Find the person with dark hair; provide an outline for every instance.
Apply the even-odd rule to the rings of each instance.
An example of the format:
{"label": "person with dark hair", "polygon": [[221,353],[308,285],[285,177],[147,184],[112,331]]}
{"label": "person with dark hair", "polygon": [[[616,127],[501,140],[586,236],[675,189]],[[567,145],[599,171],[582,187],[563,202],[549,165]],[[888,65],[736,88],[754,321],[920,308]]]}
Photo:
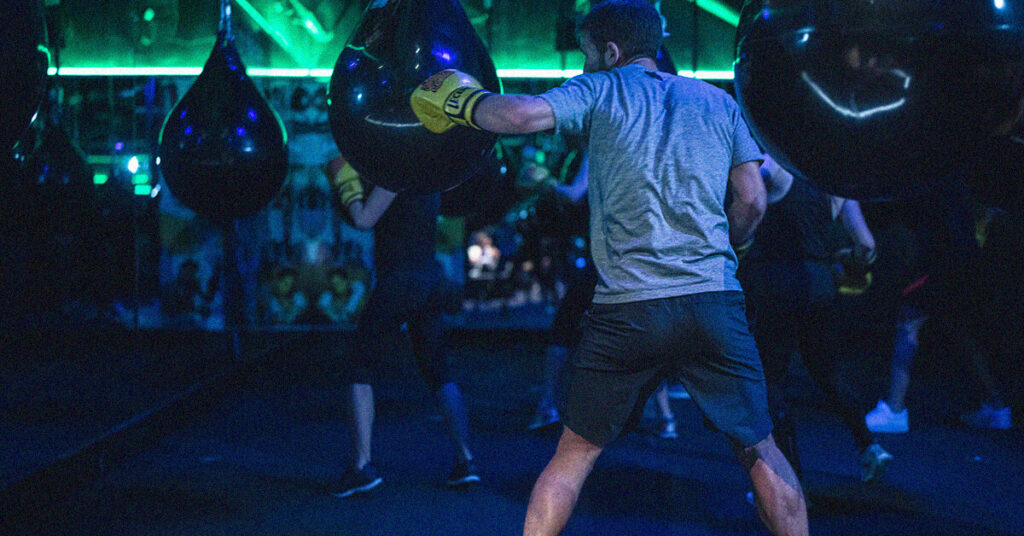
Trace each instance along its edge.
{"label": "person with dark hair", "polygon": [[440,199],[439,193],[423,195],[397,194],[376,185],[366,197],[359,175],[342,157],[337,157],[326,169],[345,213],[356,228],[374,230],[374,263],[376,282],[358,320],[351,356],[350,415],[356,458],[345,474],[339,489],[332,495],[343,498],[372,490],[383,481],[371,463],[372,426],[374,419],[373,381],[385,352],[383,341],[389,336],[397,336],[403,323],[407,325],[413,355],[421,376],[438,401],[455,451],[455,465],[446,482],[449,487],[463,486],[480,481],[469,446],[468,421],[460,390],[450,377],[442,344],[441,312],[445,305],[446,293],[440,264],[434,258]]}
{"label": "person with dark hair", "polygon": [[[637,423],[647,398],[665,378],[677,376],[708,421],[728,436],[752,481],[761,518],[774,534],[807,535],[806,506],[798,479],[773,440],[763,371],[755,343],[746,323],[743,292],[735,276],[738,261],[734,248],[748,243],[766,207],[766,191],[759,169],[762,157],[732,96],[708,83],[658,71],[654,58],[662,38],[662,23],[655,8],[642,0],[600,2],[582,21],[579,33],[580,47],[585,56],[584,73],[539,96],[490,94],[469,75],[449,69],[434,75],[413,92],[410,103],[424,127],[438,133],[462,125],[498,133],[521,134],[554,129],[557,133],[584,135],[587,139],[591,249],[598,277],[593,303],[584,319],[582,339],[572,360],[561,415],[564,428],[555,454],[534,485],[527,512],[524,535],[557,535],[568,521],[584,482],[605,446]],[[728,212],[723,206],[727,189],[734,196]]]}

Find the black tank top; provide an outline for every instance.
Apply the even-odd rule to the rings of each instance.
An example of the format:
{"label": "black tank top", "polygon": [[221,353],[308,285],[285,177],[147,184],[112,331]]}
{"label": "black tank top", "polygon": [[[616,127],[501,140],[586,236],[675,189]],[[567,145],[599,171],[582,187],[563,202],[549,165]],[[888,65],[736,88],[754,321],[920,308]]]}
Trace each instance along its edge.
{"label": "black tank top", "polygon": [[440,209],[440,193],[424,195],[398,194],[385,213],[374,227],[374,256],[375,268],[378,272],[419,269],[430,265],[434,258],[438,214]]}
{"label": "black tank top", "polygon": [[810,260],[817,261],[829,261],[834,252],[836,227],[831,213],[831,202],[829,196],[801,179],[795,177],[788,193],[779,201],[768,206],[765,216],[755,232],[754,244],[745,261],[781,262]]}

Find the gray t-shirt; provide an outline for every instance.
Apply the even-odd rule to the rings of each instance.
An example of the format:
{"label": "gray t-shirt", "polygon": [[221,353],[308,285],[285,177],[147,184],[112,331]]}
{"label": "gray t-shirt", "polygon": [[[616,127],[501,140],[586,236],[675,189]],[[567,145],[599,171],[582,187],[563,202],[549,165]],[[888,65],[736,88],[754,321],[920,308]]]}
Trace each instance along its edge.
{"label": "gray t-shirt", "polygon": [[728,222],[723,206],[730,168],[762,157],[734,100],[725,92],[702,81],[652,71],[636,64],[607,71],[580,75],[541,95],[554,109],[557,133],[588,135],[590,225],[592,254],[599,276],[594,303],[623,303],[713,291],[741,290],[735,275],[737,259],[729,243]]}

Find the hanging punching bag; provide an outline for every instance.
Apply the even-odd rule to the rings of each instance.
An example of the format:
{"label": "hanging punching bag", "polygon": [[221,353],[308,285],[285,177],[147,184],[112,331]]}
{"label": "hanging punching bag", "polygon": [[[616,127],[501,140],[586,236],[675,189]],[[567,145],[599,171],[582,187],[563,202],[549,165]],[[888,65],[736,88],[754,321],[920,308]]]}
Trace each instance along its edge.
{"label": "hanging punching bag", "polygon": [[443,216],[456,217],[482,216],[486,219],[499,219],[509,207],[514,198],[514,189],[515,175],[511,173],[506,151],[499,142],[494,151],[483,158],[480,168],[465,182],[442,193],[440,212]]}
{"label": "hanging punching bag", "polygon": [[1024,0],[936,2],[932,0],[868,1],[818,0],[747,0],[742,10],[737,35],[736,96],[753,133],[766,150],[787,169],[796,171],[832,194],[859,199],[880,199],[920,194],[960,173],[964,162],[972,158],[976,145],[1020,113],[1024,67]]}
{"label": "hanging punching bag", "polygon": [[0,4],[0,44],[0,115],[0,158],[9,159],[9,152],[33,119],[44,96],[49,58],[42,2],[34,0],[3,0]]}
{"label": "hanging punching bag", "polygon": [[288,167],[285,130],[279,117],[250,79],[235,47],[230,29],[229,2],[222,1],[222,23],[214,48],[198,78],[169,114],[160,133],[158,165],[171,192],[182,204],[218,223],[222,223],[257,212],[277,195],[285,180]]}
{"label": "hanging punching bag", "polygon": [[495,143],[496,135],[469,128],[454,128],[440,135],[430,132],[419,123],[409,104],[409,97],[415,88],[435,72],[451,68],[470,73],[488,90],[500,93],[500,85],[492,61],[457,0],[375,0],[370,4],[335,64],[329,91],[329,117],[333,135],[341,152],[364,178],[389,190],[427,193],[446,190],[470,178],[479,168]]}

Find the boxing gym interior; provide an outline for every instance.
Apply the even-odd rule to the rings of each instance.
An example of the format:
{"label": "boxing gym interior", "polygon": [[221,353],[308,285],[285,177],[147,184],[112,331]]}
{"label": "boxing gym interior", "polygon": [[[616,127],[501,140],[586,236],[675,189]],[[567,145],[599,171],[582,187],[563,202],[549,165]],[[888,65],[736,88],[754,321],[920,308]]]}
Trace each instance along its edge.
{"label": "boxing gym interior", "polygon": [[[410,95],[436,72],[451,68],[467,73],[488,93],[540,95],[584,72],[577,26],[596,0],[2,0],[0,179],[0,533],[15,535],[184,535],[189,534],[522,535],[532,488],[563,438],[561,393],[595,283],[587,199],[587,140],[550,130],[508,136],[459,125],[435,135],[410,110]],[[664,26],[657,70],[700,81],[732,96],[765,158],[766,213],[736,269],[767,378],[775,441],[800,479],[811,535],[1004,536],[1024,534],[1022,239],[1024,208],[1024,0],[666,0],[653,2]],[[632,426],[603,447],[562,535],[767,535],[748,477],[729,443],[680,381],[670,376],[633,415]],[[415,224],[390,225],[390,237],[358,222],[347,196],[353,187],[397,193],[388,211],[426,214],[430,268],[382,278],[379,262],[411,255]],[[387,285],[391,297],[378,316],[424,294],[439,314],[434,345],[416,313],[379,332],[363,314]],[[374,338],[371,429],[352,427],[358,341]],[[342,485],[363,452],[357,431],[372,438],[373,478],[353,487]]]}

